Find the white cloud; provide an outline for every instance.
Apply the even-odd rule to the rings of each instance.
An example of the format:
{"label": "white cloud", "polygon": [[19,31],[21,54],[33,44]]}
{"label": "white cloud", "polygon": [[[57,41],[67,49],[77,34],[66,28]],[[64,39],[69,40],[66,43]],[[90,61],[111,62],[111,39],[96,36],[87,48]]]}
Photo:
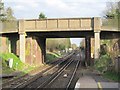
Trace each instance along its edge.
{"label": "white cloud", "polygon": [[19,0],[5,0],[6,6],[11,6],[14,10],[15,16],[18,18],[38,18],[38,16],[40,12],[44,12],[45,13],[47,17],[59,17],[57,18],[62,17],[84,17],[89,16],[87,17],[94,16],[99,16],[99,15],[105,8],[106,2],[104,2],[109,0],[23,0],[25,1]]}
{"label": "white cloud", "polygon": [[8,3],[16,3],[21,5],[30,6],[34,8],[34,7],[38,7],[39,6],[38,3],[39,0],[6,0],[3,2]]}
{"label": "white cloud", "polygon": [[25,7],[22,5],[16,5],[12,7],[16,10],[25,10]]}
{"label": "white cloud", "polygon": [[73,8],[68,5],[68,4],[61,0],[45,0],[45,4],[49,7],[57,9],[61,11],[64,11],[72,9]]}

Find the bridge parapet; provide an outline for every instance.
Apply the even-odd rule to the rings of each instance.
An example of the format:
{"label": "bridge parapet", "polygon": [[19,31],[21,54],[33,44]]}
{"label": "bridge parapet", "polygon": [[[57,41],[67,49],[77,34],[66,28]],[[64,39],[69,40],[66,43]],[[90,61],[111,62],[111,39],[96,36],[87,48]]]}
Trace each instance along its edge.
{"label": "bridge parapet", "polygon": [[100,31],[119,31],[118,26],[119,26],[118,24],[118,20],[112,19],[101,19],[98,17],[95,17],[91,18],[65,18],[49,19],[38,19],[24,20],[14,21],[16,20],[4,21],[3,24],[3,29],[0,33],[15,33],[32,32],[39,32],[46,31],[44,32],[51,31],[95,31],[93,32]]}
{"label": "bridge parapet", "polygon": [[2,27],[2,31],[0,31],[0,33],[11,33],[18,32],[18,21],[16,20],[7,20],[9,21],[4,21],[1,23],[3,28]]}
{"label": "bridge parapet", "polygon": [[71,30],[69,31],[74,30],[80,30],[78,31],[83,30],[93,30],[93,18],[62,18],[58,19],[43,19],[39,20],[41,19],[35,20],[26,20],[25,23],[25,28],[27,32],[31,31],[30,32],[34,31],[32,32],[37,31],[62,31]]}
{"label": "bridge parapet", "polygon": [[119,29],[118,25],[119,27],[118,23],[119,24],[118,22],[118,18],[112,18],[110,19],[101,19],[102,23],[101,27],[101,31],[119,31],[118,27]]}

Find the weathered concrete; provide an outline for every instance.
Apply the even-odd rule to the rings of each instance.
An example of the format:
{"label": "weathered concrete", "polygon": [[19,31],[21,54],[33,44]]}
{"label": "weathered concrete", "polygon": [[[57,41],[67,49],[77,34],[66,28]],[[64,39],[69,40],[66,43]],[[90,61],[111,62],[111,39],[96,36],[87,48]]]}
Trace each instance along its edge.
{"label": "weathered concrete", "polygon": [[20,46],[20,54],[19,52],[20,55],[19,56],[22,62],[25,62],[25,23],[24,25],[25,21],[24,20],[20,20],[19,23],[19,32]]}
{"label": "weathered concrete", "polygon": [[8,53],[9,51],[9,43],[8,45],[9,41],[8,43],[8,37],[2,36],[0,38],[0,45],[1,43],[0,48],[0,53]]}
{"label": "weathered concrete", "polygon": [[96,18],[98,17],[94,18],[94,36],[95,40],[95,44],[94,48],[95,46],[94,59],[95,59],[99,58],[100,46],[100,37],[101,23],[100,18]]}
{"label": "weathered concrete", "polygon": [[25,62],[25,33],[22,34],[21,33],[19,39],[20,37],[20,58],[22,62]]}
{"label": "weathered concrete", "polygon": [[3,29],[3,25],[1,20],[0,22],[0,31],[1,33]]}
{"label": "weathered concrete", "polygon": [[90,88],[89,89],[91,88],[92,89],[98,90],[98,87],[96,81],[90,76],[84,76],[80,78],[77,82],[75,88],[75,90],[82,90]]}
{"label": "weathered concrete", "polygon": [[[33,64],[33,57],[35,58],[36,56],[41,59],[40,61],[44,62],[45,58],[45,38],[54,37],[74,37],[81,37],[83,38],[87,36],[91,36],[89,38],[95,37],[95,48],[94,57],[95,59],[99,58],[100,44],[100,32],[102,31],[104,34],[105,30],[101,30],[103,29],[101,25],[101,21],[99,17],[93,17],[91,18],[64,18],[50,19],[46,19],[38,20],[40,19],[30,20],[19,20],[19,24],[18,27],[17,32],[13,30],[1,32],[0,30],[0,34],[3,34],[8,35],[9,33],[9,37],[12,34],[19,34],[19,39],[17,41],[17,46],[18,47],[14,47],[15,45],[12,40],[11,44],[11,48],[13,49],[9,50],[17,54],[20,57],[23,62],[26,62],[25,57],[30,58],[30,55],[26,56],[26,48],[28,48],[26,44],[27,44],[26,41],[28,37],[25,38],[25,34],[30,34],[32,38],[30,40],[31,51],[32,53],[36,51],[32,51],[34,48],[35,45],[37,49],[35,50],[39,50],[37,52],[41,53],[40,56],[40,57],[37,56],[40,54],[30,54],[35,56],[32,57],[31,56],[32,60],[29,62],[30,61],[26,61],[31,64]],[[90,41],[88,38],[88,42],[86,38],[86,51],[89,51],[87,54],[86,52],[86,56],[90,58],[91,54],[90,56]],[[112,33],[117,31],[119,30],[114,30],[113,32],[109,32]],[[85,59],[87,60],[89,64],[89,62],[88,58]],[[17,48],[17,53],[15,51],[16,48]],[[41,49],[38,49],[38,45],[39,47]],[[110,30],[106,30],[107,32]],[[110,33],[109,36],[111,36]],[[111,29],[110,31],[112,31]],[[118,34],[117,36],[119,36]],[[116,36],[116,33],[115,34]],[[103,36],[104,38],[104,35]],[[34,37],[36,38],[33,38]],[[39,37],[41,38],[38,38]],[[16,43],[16,40],[15,41]],[[9,46],[10,48],[10,45]]]}
{"label": "weathered concrete", "polygon": [[94,51],[95,49],[94,54],[94,59],[98,59],[99,58],[100,46],[100,32],[96,32],[94,33],[95,35],[95,44],[94,48],[95,46]]}
{"label": "weathered concrete", "polygon": [[40,54],[41,60],[40,59],[41,63],[44,63],[45,62],[46,52],[46,38],[37,38],[37,42],[40,48],[40,52],[41,56]]}
{"label": "weathered concrete", "polygon": [[90,65],[91,55],[91,41],[90,37],[86,37],[85,40],[86,46],[85,44],[86,48],[86,52],[85,53],[86,57],[87,65]]}
{"label": "weathered concrete", "polygon": [[16,54],[17,56],[17,42],[18,38],[17,35],[14,35],[14,37],[11,36],[7,38],[9,38],[9,52],[12,53]]}

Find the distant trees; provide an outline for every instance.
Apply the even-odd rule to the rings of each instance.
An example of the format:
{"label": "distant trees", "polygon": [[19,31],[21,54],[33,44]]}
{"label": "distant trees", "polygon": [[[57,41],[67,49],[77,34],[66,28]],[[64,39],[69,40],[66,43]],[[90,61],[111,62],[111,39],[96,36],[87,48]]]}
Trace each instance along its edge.
{"label": "distant trees", "polygon": [[5,15],[4,12],[4,3],[0,3],[0,20],[2,21],[3,20]]}
{"label": "distant trees", "polygon": [[0,3],[0,20],[5,21],[16,20],[16,18],[12,15],[14,14],[12,9],[13,8],[9,7],[5,9],[4,7],[4,3]]}
{"label": "distant trees", "polygon": [[16,20],[16,18],[12,15],[14,14],[12,8],[10,7],[9,6],[6,10],[6,20]]}
{"label": "distant trees", "polygon": [[[120,24],[119,22],[120,20],[119,16],[120,17],[119,5],[118,4],[120,3],[116,2],[109,2],[105,5],[107,6],[105,11],[103,12],[104,16],[103,14],[104,20],[103,18],[104,22],[103,20],[103,26],[113,27],[118,29],[118,27]],[[106,19],[107,19],[107,20],[106,21]]]}
{"label": "distant trees", "polygon": [[[115,27],[118,29],[120,25],[120,5],[119,7],[120,3],[120,2],[116,2],[112,3],[114,2],[109,2],[108,4],[107,2],[107,7],[104,13],[106,15],[104,15],[108,20],[110,17],[111,21],[112,22],[109,21],[104,23],[112,23],[112,26],[113,28],[115,23]],[[102,40],[101,43],[103,46],[100,48],[102,48],[101,51],[102,49],[101,53],[104,54],[106,52],[110,54],[111,58],[113,58],[120,54],[120,46],[119,48],[120,44],[120,40],[118,39],[113,39],[109,40]],[[115,52],[112,50],[116,49]],[[105,46],[106,44],[106,48]],[[104,45],[104,49],[103,47]],[[107,47],[107,51],[106,49]]]}
{"label": "distant trees", "polygon": [[[95,68],[96,68],[101,71],[103,72],[108,71],[115,71],[114,67],[119,63],[115,64],[115,63],[117,60],[118,59],[114,59],[118,57],[119,54],[120,56],[120,39],[115,37],[113,38],[115,39],[107,39],[101,40],[100,55],[100,59],[98,60],[96,60],[95,64]],[[103,18],[104,17],[106,21],[107,22],[102,22],[105,24],[111,27],[119,30],[120,22],[120,2],[108,2],[107,5],[107,7],[105,11],[104,12]]]}
{"label": "distant trees", "polygon": [[111,2],[108,2],[106,5],[107,7],[105,11],[104,10],[104,15],[102,15],[106,18],[112,18],[110,19],[114,18],[118,18],[119,16],[119,12],[120,14],[119,9],[118,3],[119,4],[118,2],[113,2],[115,3]]}
{"label": "distant trees", "polygon": [[47,18],[44,13],[41,12],[39,15],[39,19],[46,19]]}
{"label": "distant trees", "polygon": [[15,29],[17,28],[17,23],[16,19],[13,14],[14,14],[12,9],[13,8],[9,7],[5,9],[4,7],[4,3],[0,3],[0,19],[2,22],[3,27],[3,31],[5,31]]}
{"label": "distant trees", "polygon": [[76,44],[72,44],[71,47],[73,50],[77,49],[77,45]]}
{"label": "distant trees", "polygon": [[47,50],[51,51],[51,52],[59,50],[59,51],[64,50],[67,48],[70,48],[71,47],[71,43],[69,38],[56,38],[58,39],[50,38],[52,39],[47,39],[46,42],[46,46]]}

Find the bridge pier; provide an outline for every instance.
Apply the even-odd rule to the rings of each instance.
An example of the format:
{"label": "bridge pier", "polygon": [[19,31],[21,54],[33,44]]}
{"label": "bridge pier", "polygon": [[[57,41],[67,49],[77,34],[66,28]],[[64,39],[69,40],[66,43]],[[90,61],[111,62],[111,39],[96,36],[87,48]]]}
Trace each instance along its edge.
{"label": "bridge pier", "polygon": [[40,50],[40,62],[43,63],[45,62],[46,56],[46,38],[40,38],[42,37],[38,38],[37,37],[37,42],[39,46]]}
{"label": "bridge pier", "polygon": [[9,46],[9,52],[11,53],[15,53],[13,54],[17,55],[17,46],[18,36],[16,35],[13,36],[15,37],[8,36],[9,42],[8,48]]}
{"label": "bridge pier", "polygon": [[19,34],[20,42],[20,57],[21,61],[25,63],[25,33],[21,33]]}
{"label": "bridge pier", "polygon": [[94,59],[98,59],[99,58],[100,46],[100,32],[94,32],[95,44]]}
{"label": "bridge pier", "polygon": [[85,53],[87,65],[90,66],[91,54],[91,46],[90,48],[91,44],[91,40],[90,37],[86,37],[85,40],[85,42],[86,46],[85,44],[86,48],[85,51],[86,49]]}
{"label": "bridge pier", "polygon": [[99,58],[100,46],[100,35],[101,25],[101,21],[99,17],[95,17],[94,20],[94,36],[95,42],[95,46],[93,47],[95,47],[94,51],[95,49],[94,54],[94,59],[98,59]]}
{"label": "bridge pier", "polygon": [[19,49],[20,47],[19,51],[20,49],[19,56],[21,60],[21,61],[25,63],[25,21],[24,20],[20,20],[19,23],[19,38],[20,42],[19,46],[20,44]]}

